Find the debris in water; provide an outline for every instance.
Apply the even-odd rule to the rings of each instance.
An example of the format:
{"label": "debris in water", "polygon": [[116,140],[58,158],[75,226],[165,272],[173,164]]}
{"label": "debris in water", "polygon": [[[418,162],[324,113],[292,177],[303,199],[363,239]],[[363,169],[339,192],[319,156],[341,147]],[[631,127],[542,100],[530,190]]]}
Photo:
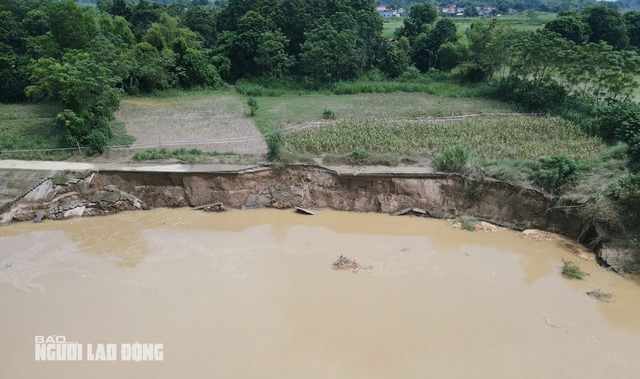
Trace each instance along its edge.
{"label": "debris in water", "polygon": [[476,224],[476,231],[479,232],[492,232],[504,230],[505,228],[495,225],[485,221],[481,221]]}
{"label": "debris in water", "polygon": [[556,239],[557,235],[555,234],[535,229],[527,229],[520,233],[516,234],[519,237],[524,238],[528,238],[532,239],[536,241],[551,241]]}
{"label": "debris in water", "polygon": [[360,264],[356,261],[345,256],[341,255],[340,256],[340,257],[334,261],[331,267],[335,270],[350,270],[354,272],[360,267]]}
{"label": "debris in water", "polygon": [[316,214],[306,209],[299,207],[295,207],[296,211],[299,213],[305,214],[308,215],[314,215]]}
{"label": "debris in water", "polygon": [[217,203],[213,203],[199,206],[191,208],[194,210],[202,210],[206,212],[221,212],[229,210],[224,205],[222,202],[215,202]]}
{"label": "debris in water", "polygon": [[593,260],[593,258],[585,254],[580,248],[573,244],[565,241],[560,241],[559,243],[560,245],[568,250],[574,255],[584,260]]}
{"label": "debris in water", "polygon": [[609,293],[603,292],[598,289],[590,291],[589,290],[586,294],[595,299],[604,302],[608,303],[611,302],[612,293]]}
{"label": "debris in water", "polygon": [[568,334],[571,334],[562,328],[558,326],[548,319],[545,319],[545,322],[550,326],[558,329]]}
{"label": "debris in water", "polygon": [[409,214],[414,214],[420,216],[432,217],[431,216],[431,214],[426,210],[419,208],[413,207],[409,207],[398,211],[392,214],[393,216],[397,216]]}

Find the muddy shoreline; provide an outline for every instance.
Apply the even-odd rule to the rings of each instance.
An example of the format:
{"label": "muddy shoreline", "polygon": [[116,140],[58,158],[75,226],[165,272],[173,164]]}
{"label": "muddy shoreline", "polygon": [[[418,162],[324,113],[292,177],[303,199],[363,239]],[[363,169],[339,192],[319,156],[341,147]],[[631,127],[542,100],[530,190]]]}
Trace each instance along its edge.
{"label": "muddy shoreline", "polygon": [[35,219],[65,219],[73,217],[105,215],[131,210],[161,207],[195,207],[216,203],[235,209],[248,209],[268,207],[283,209],[298,207],[313,209],[327,208],[342,211],[392,213],[411,207],[425,209],[430,217],[451,218],[466,215],[516,229],[539,229],[560,234],[579,241],[594,251],[599,263],[620,273],[639,272],[640,266],[626,248],[625,238],[607,227],[581,218],[576,210],[578,204],[558,204],[558,199],[542,192],[492,179],[467,177],[457,174],[429,173],[340,173],[324,167],[311,165],[290,165],[278,170],[267,165],[231,172],[156,172],[107,170],[70,174],[65,183],[55,183],[53,178],[46,178],[18,198],[0,206],[0,225],[16,221],[31,221]]}

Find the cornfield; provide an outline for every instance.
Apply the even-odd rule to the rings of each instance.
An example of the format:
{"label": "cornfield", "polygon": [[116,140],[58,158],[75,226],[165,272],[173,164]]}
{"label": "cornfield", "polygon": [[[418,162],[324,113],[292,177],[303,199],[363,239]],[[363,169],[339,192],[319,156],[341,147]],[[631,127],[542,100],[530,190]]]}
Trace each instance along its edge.
{"label": "cornfield", "polygon": [[476,156],[487,157],[532,158],[564,154],[579,159],[598,153],[604,147],[600,139],[588,136],[573,124],[560,118],[547,116],[505,116],[491,115],[464,119],[411,119],[390,121],[382,119],[350,119],[338,121],[336,124],[300,131],[286,135],[285,142],[287,148],[302,152],[319,153],[337,153],[341,154],[360,149],[375,153],[390,153],[426,156],[438,154],[444,148],[458,145],[473,150]]}

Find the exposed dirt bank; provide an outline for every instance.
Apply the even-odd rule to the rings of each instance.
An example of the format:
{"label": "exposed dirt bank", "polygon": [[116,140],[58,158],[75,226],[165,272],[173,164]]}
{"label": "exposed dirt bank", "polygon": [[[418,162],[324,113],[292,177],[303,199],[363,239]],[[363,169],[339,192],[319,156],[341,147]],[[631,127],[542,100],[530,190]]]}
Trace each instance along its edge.
{"label": "exposed dirt bank", "polygon": [[556,207],[557,199],[541,192],[490,179],[470,179],[457,174],[427,173],[340,173],[323,167],[306,165],[293,165],[279,171],[268,167],[259,167],[233,172],[132,172],[110,170],[88,173],[85,178],[72,179],[65,185],[54,185],[51,179],[45,180],[21,197],[0,207],[0,223],[48,218],[52,219],[109,214],[125,210],[144,209],[155,207],[195,207],[219,202],[230,208],[251,208],[270,207],[283,209],[299,206],[307,208],[327,208],[346,211],[392,213],[411,207],[424,209],[431,217],[448,218],[467,215],[519,229],[539,229],[561,234],[573,238],[590,247],[597,253],[599,263],[611,267],[619,272],[640,271],[640,266],[636,257],[625,248],[625,239],[603,225],[581,219],[573,206]]}

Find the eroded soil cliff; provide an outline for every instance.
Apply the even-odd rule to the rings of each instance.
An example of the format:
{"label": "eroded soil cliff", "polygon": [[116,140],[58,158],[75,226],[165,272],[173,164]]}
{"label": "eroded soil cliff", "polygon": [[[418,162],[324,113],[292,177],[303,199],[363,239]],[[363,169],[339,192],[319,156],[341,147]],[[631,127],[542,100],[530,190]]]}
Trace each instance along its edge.
{"label": "eroded soil cliff", "polygon": [[579,217],[573,206],[557,206],[557,199],[541,192],[489,179],[470,178],[455,174],[428,173],[422,174],[341,174],[319,166],[293,165],[280,170],[264,167],[235,172],[142,172],[106,171],[87,173],[86,177],[73,180],[64,185],[54,185],[51,179],[45,180],[16,200],[5,204],[0,208],[0,223],[48,218],[53,219],[110,214],[125,210],[146,209],[157,207],[194,207],[214,203],[221,203],[230,208],[257,208],[262,207],[289,208],[298,206],[308,208],[327,208],[346,211],[392,213],[411,207],[423,209],[430,217],[450,218],[462,215],[472,216],[519,229],[540,229],[565,235],[590,246],[598,255],[599,262],[621,272],[640,271],[636,256],[625,249],[624,238],[619,238],[614,230]]}

